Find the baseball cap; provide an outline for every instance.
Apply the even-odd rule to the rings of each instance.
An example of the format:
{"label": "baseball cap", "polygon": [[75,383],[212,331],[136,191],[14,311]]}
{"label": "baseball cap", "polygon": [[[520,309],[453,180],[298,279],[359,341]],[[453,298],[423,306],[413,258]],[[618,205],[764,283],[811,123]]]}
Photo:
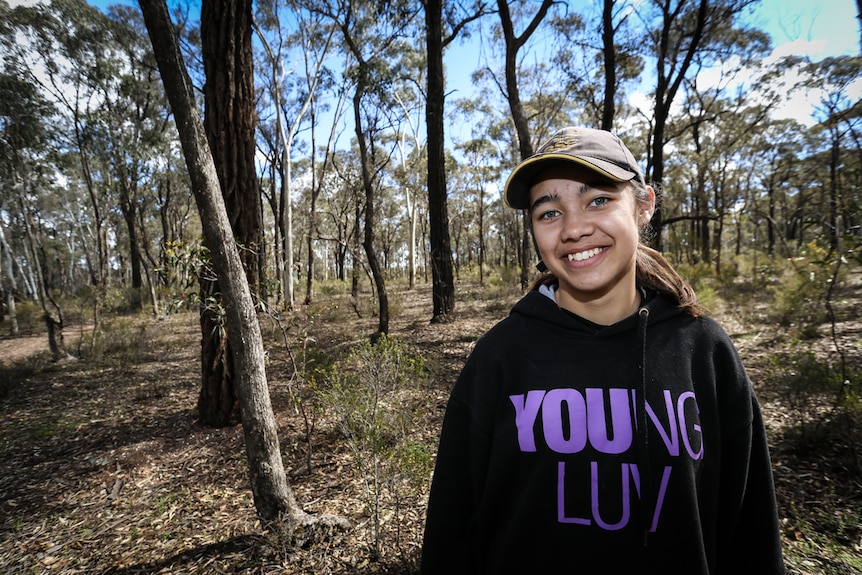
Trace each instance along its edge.
{"label": "baseball cap", "polygon": [[582,127],[567,127],[558,131],[538,148],[535,154],[524,160],[512,171],[505,185],[504,196],[506,203],[513,208],[526,210],[529,206],[529,191],[537,174],[551,163],[572,162],[594,171],[614,181],[623,182],[635,179],[644,184],[644,178],[632,153],[617,136],[608,131]]}

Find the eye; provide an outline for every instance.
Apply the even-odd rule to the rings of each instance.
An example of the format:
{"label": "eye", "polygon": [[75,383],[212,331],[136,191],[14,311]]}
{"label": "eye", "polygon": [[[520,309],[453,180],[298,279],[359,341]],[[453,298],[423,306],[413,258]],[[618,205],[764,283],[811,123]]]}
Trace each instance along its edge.
{"label": "eye", "polygon": [[538,213],[537,218],[539,221],[552,219],[560,215],[560,212],[557,210],[546,210]]}
{"label": "eye", "polygon": [[592,207],[602,207],[607,205],[611,200],[611,198],[604,196],[597,196],[590,201],[589,205]]}

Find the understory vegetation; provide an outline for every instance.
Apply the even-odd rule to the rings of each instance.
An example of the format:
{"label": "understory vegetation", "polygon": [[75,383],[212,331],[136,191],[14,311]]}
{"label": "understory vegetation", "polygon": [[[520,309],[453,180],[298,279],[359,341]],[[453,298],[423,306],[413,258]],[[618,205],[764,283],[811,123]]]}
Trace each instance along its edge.
{"label": "understory vegetation", "polygon": [[[521,294],[514,274],[486,271],[484,285],[464,270],[457,286],[457,315],[448,323],[430,324],[430,286],[422,283],[412,290],[394,280],[391,295],[392,330],[372,343],[375,304],[368,290],[351,299],[349,284],[327,282],[320,284],[318,302],[283,315],[260,314],[267,350],[270,391],[278,421],[282,454],[294,494],[308,513],[340,515],[352,526],[313,543],[257,520],[251,497],[240,426],[214,429],[196,423],[195,402],[200,383],[198,314],[190,309],[160,318],[104,311],[97,334],[88,327],[87,305],[79,305],[65,333],[72,359],[51,362],[40,323],[21,321],[22,336],[0,338],[0,505],[0,570],[4,573],[416,573],[427,497],[440,425],[451,385],[476,339],[505,314]],[[738,346],[761,401],[771,445],[788,572],[794,575],[835,575],[862,572],[862,355],[862,274],[857,264],[829,267],[817,256],[758,267],[741,263],[723,270],[720,279],[704,265],[679,266]]]}

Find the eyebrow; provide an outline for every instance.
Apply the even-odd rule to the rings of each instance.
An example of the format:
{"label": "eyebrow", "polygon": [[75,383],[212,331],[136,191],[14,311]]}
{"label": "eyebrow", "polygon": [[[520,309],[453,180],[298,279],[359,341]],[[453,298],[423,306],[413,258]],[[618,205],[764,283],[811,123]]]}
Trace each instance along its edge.
{"label": "eyebrow", "polygon": [[529,208],[531,212],[537,207],[545,203],[549,203],[550,202],[559,200],[559,195],[554,193],[552,194],[547,194],[540,197],[536,199],[536,201],[531,204]]}
{"label": "eyebrow", "polygon": [[[609,193],[621,193],[617,183],[610,180],[602,180],[581,183],[578,190],[578,195],[582,195],[594,189],[601,189],[601,191]],[[530,206],[531,211],[542,204],[559,200],[559,194],[552,192],[536,199]]]}

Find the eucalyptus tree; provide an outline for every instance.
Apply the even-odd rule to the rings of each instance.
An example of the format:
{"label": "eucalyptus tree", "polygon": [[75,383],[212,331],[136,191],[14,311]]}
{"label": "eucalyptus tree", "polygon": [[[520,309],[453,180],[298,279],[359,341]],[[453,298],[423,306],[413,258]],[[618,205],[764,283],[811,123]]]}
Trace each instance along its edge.
{"label": "eucalyptus tree", "polygon": [[[399,164],[392,170],[392,175],[400,190],[407,224],[408,280],[410,290],[415,286],[417,260],[416,256],[420,190],[427,187],[428,166],[427,144],[423,142],[419,118],[425,103],[417,87],[408,85],[392,93],[399,107],[391,110],[392,122],[395,133],[394,138],[398,151]],[[418,86],[421,81],[421,76],[415,80]]]}
{"label": "eucalyptus tree", "polygon": [[99,113],[103,102],[101,85],[105,78],[105,66],[116,57],[108,20],[104,14],[80,0],[69,0],[60,2],[20,6],[13,11],[17,37],[14,54],[18,61],[27,65],[21,70],[32,83],[38,86],[48,101],[54,103],[58,111],[55,120],[58,146],[78,157],[80,175],[90,201],[96,253],[93,277],[96,293],[95,318],[98,327],[99,294],[106,287],[109,270],[109,190],[110,174],[106,172],[107,163],[99,161],[94,150],[93,136],[100,121]]}
{"label": "eucalyptus tree", "polygon": [[[801,214],[791,205],[792,197],[803,195],[797,185],[800,179],[796,174],[800,166],[799,158],[803,157],[804,148],[799,135],[805,133],[806,128],[794,120],[773,120],[757,133],[748,160],[755,168],[755,181],[761,191],[757,196],[753,194],[745,199],[744,212],[758,219],[766,222],[765,252],[769,258],[779,255],[786,258],[792,256],[794,252],[786,243],[797,237],[797,232],[800,228]],[[740,252],[742,231],[739,231],[737,245]]]}
{"label": "eucalyptus tree", "polygon": [[[255,102],[252,49],[252,5],[250,0],[205,0],[201,6],[201,32],[203,61],[206,80],[204,88],[204,125],[234,238],[241,247],[240,258],[251,293],[257,295],[259,283],[258,251],[261,245],[261,210],[255,161]],[[198,403],[199,418],[202,423],[214,426],[223,426],[236,422],[237,402],[231,338],[223,320],[227,317],[218,296],[222,291],[221,278],[201,276],[200,281],[202,307],[200,317],[202,339],[201,354],[202,382]]]}
{"label": "eucalyptus tree", "polygon": [[[652,114],[645,113],[649,118],[651,132],[646,175],[648,180],[661,185],[664,177],[665,163],[665,148],[678,134],[669,130],[669,123],[672,119],[672,106],[684,88],[685,81],[709,66],[735,56],[745,59],[762,57],[768,47],[768,38],[761,32],[743,27],[740,23],[741,15],[757,0],[652,0],[637,5],[639,16],[646,24],[645,34],[649,40],[646,44],[646,52],[655,68]],[[657,208],[651,223],[657,233],[654,242],[661,249],[662,210]]]}
{"label": "eucalyptus tree", "polygon": [[319,238],[325,245],[329,245],[336,279],[346,282],[348,262],[352,260],[352,267],[357,272],[359,268],[361,242],[357,240],[361,226],[361,214],[364,210],[361,169],[359,159],[349,151],[336,151],[331,157],[332,171],[328,172],[320,188],[320,201],[321,231]]}
{"label": "eucalyptus tree", "polygon": [[[62,269],[51,269],[52,264],[60,260],[76,261],[76,253],[63,253],[62,238],[75,234],[57,213],[54,193],[59,179],[58,162],[60,154],[56,153],[56,126],[60,111],[35,79],[27,51],[43,31],[39,23],[44,14],[22,7],[11,9],[5,2],[0,4],[0,43],[5,54],[0,71],[0,247],[5,265],[0,276],[6,275],[2,288],[15,330],[15,297],[27,294],[39,303],[47,329],[49,347],[54,360],[65,358],[63,311],[53,294],[56,283],[63,283],[64,273]],[[19,280],[23,289],[18,293]]]}
{"label": "eucalyptus tree", "polygon": [[686,222],[691,230],[686,245],[689,250],[699,249],[699,254],[689,253],[690,257],[706,263],[716,262],[716,274],[721,275],[722,235],[728,210],[735,206],[740,191],[736,174],[745,170],[750,161],[745,151],[750,151],[757,132],[769,121],[772,109],[778,102],[768,87],[770,72],[753,65],[753,54],[762,54],[769,43],[761,33],[738,34],[738,51],[748,50],[745,58],[730,58],[702,74],[686,79],[683,104],[680,111],[668,124],[669,132],[675,134],[675,158],[687,168],[688,173],[681,176],[689,181],[685,197],[675,199],[688,207],[684,213],[675,212],[674,198],[667,196],[663,199],[663,227],[668,227],[678,222]]}
{"label": "eucalyptus tree", "polygon": [[349,73],[353,81],[352,117],[360,161],[365,207],[362,245],[377,293],[378,305],[378,327],[375,336],[389,331],[389,303],[383,272],[376,250],[374,225],[376,210],[376,189],[379,184],[380,169],[389,162],[389,154],[381,149],[379,138],[386,128],[384,110],[392,105],[390,98],[391,90],[405,74],[401,70],[409,61],[413,49],[409,42],[418,10],[413,3],[405,1],[392,2],[383,7],[378,3],[364,0],[342,1],[324,1],[314,3],[314,9],[331,19],[338,28],[346,50],[352,58],[353,66]]}
{"label": "eucalyptus tree", "polygon": [[[543,0],[534,13],[522,14],[527,23],[519,34],[515,29],[515,18],[507,0],[497,0],[498,14],[502,31],[502,37],[505,48],[504,57],[505,96],[510,112],[513,125],[517,136],[516,141],[519,153],[519,160],[524,160],[533,154],[535,149],[529,118],[522,100],[519,78],[518,53],[525,46],[549,12],[557,0]],[[529,278],[529,267],[526,262],[530,259],[529,255],[531,248],[529,226],[527,222],[527,214],[525,210],[522,214],[523,232],[521,246],[522,260],[520,285],[525,289]],[[514,2],[518,10],[528,3]]]}
{"label": "eucalyptus tree", "polygon": [[[329,177],[335,153],[335,146],[339,133],[339,127],[345,108],[347,91],[344,87],[346,79],[337,90],[337,98],[333,113],[333,117],[323,151],[322,161],[318,164],[316,152],[311,154],[310,171],[311,175],[310,182],[307,225],[308,231],[306,241],[307,253],[305,305],[311,304],[314,299],[314,284],[319,264],[317,263],[316,248],[320,232],[318,208],[319,199]],[[317,130],[318,106],[316,100],[312,100],[310,115],[311,131],[310,144],[311,150],[317,149]]]}
{"label": "eucalyptus tree", "polygon": [[[821,92],[820,102],[815,115],[819,125],[826,137],[824,143],[828,149],[823,164],[828,167],[828,189],[827,212],[824,218],[824,225],[830,249],[838,252],[840,239],[844,229],[860,224],[858,211],[850,209],[854,203],[846,201],[845,195],[849,195],[851,187],[846,185],[843,168],[849,163],[844,157],[848,152],[857,159],[862,151],[862,102],[858,95],[858,86],[862,72],[862,57],[846,57],[825,58],[807,66],[808,86],[817,88]],[[859,206],[858,197],[855,206]]]}
{"label": "eucalyptus tree", "polygon": [[[336,30],[333,23],[324,21],[319,14],[304,8],[301,3],[285,2],[275,1],[257,3],[256,31],[265,52],[268,71],[267,92],[275,115],[274,130],[272,161],[280,183],[279,194],[272,194],[277,226],[282,242],[276,242],[279,247],[277,261],[284,304],[289,308],[294,305],[294,240],[292,203],[291,199],[292,161],[291,153],[295,139],[303,123],[307,122],[318,97],[319,88],[328,89],[332,82],[331,73],[325,66]],[[302,62],[303,74],[290,83],[288,75],[296,75],[285,67],[292,47],[298,52],[294,58]],[[309,276],[313,276],[313,250],[309,250],[309,272]],[[312,230],[315,216],[313,205],[309,214]],[[294,27],[292,33],[287,33],[282,27],[288,24]],[[312,131],[316,128],[312,120],[310,127]],[[310,155],[315,156],[314,144]]]}
{"label": "eucalyptus tree", "polygon": [[63,315],[61,309],[51,297],[45,271],[44,245],[46,237],[40,222],[46,216],[40,208],[41,198],[52,173],[50,159],[50,120],[55,112],[50,103],[44,99],[36,87],[22,78],[14,61],[6,60],[0,78],[0,257],[4,266],[0,273],[0,290],[5,296],[5,303],[10,316],[13,333],[17,333],[17,326],[15,298],[21,295],[18,291],[19,281],[38,302],[43,312],[49,336],[49,345],[55,360],[63,357]]}
{"label": "eucalyptus tree", "polygon": [[140,308],[144,272],[150,279],[150,294],[155,294],[151,269],[156,266],[156,261],[144,262],[144,255],[151,249],[143,240],[148,237],[147,224],[155,222],[156,213],[148,209],[154,205],[155,199],[150,188],[162,158],[170,154],[170,146],[175,137],[170,120],[170,111],[159,79],[142,18],[138,9],[117,4],[108,10],[112,43],[119,58],[102,64],[104,78],[99,86],[101,99],[100,118],[104,119],[93,128],[93,146],[97,156],[108,162],[106,172],[111,175],[109,191],[113,192],[111,204],[117,206],[124,222],[128,249],[134,310]]}
{"label": "eucalyptus tree", "polygon": [[[476,206],[471,200],[471,183],[465,169],[456,169],[448,180],[449,205],[453,208],[449,224],[453,246],[453,258],[455,277],[460,280],[462,267],[471,264],[472,254],[471,247],[471,238],[475,236]],[[455,163],[456,168],[461,167]]]}
{"label": "eucalyptus tree", "polygon": [[[517,151],[513,146],[516,139],[509,116],[497,106],[494,96],[498,88],[489,88],[487,80],[493,76],[487,71],[480,71],[473,76],[482,79],[480,96],[476,98],[463,98],[456,100],[451,113],[451,124],[470,126],[469,135],[454,138],[455,149],[459,154],[458,172],[464,172],[462,187],[477,190],[482,187],[482,201],[481,225],[483,253],[482,262],[491,262],[497,266],[521,267],[521,245],[523,229],[519,223],[521,215],[504,206],[499,186],[495,188],[492,184],[498,182],[506,167],[516,161]],[[489,238],[493,244],[490,250],[486,249]],[[495,233],[487,235],[484,231],[494,229]],[[486,257],[489,252],[493,254],[491,258]],[[472,181],[464,183],[465,178]]]}
{"label": "eucalyptus tree", "polygon": [[685,247],[687,260],[707,264],[715,263],[716,276],[721,276],[723,236],[729,216],[749,194],[749,187],[760,185],[754,179],[756,167],[754,150],[759,132],[765,129],[769,121],[769,106],[751,103],[747,93],[741,92],[731,97],[723,97],[715,91],[700,93],[690,90],[689,94],[698,96],[687,99],[683,113],[670,125],[683,134],[675,139],[674,154],[666,166],[673,181],[663,199],[665,208],[663,223],[667,229],[678,228],[685,224],[684,231],[677,230],[673,237],[685,238],[678,247]]}
{"label": "eucalyptus tree", "polygon": [[439,0],[423,0],[425,15],[425,35],[427,61],[426,128],[428,143],[428,210],[430,234],[430,254],[432,273],[432,322],[444,321],[454,310],[455,300],[452,253],[449,234],[449,220],[447,200],[445,138],[444,134],[445,96],[444,50],[460,34],[466,34],[468,24],[488,13],[490,1],[478,0],[468,3]]}
{"label": "eucalyptus tree", "polygon": [[231,352],[237,368],[235,374],[240,403],[253,498],[259,517],[266,521],[282,521],[290,534],[300,527],[310,528],[319,523],[346,527],[345,520],[329,517],[311,518],[299,506],[287,481],[281,457],[276,425],[268,390],[264,362],[263,342],[248,279],[249,273],[244,267],[233,234],[213,156],[209,150],[208,136],[195,106],[189,76],[183,63],[178,42],[164,0],[142,0],[141,5],[164,85],[172,105],[195,196],[214,266],[221,274],[227,324],[236,337]]}
{"label": "eucalyptus tree", "polygon": [[576,123],[611,131],[619,128],[617,120],[621,114],[624,120],[631,113],[625,101],[626,88],[638,80],[643,70],[643,60],[639,53],[642,38],[633,27],[633,13],[628,3],[604,0],[597,14],[579,14],[573,12],[553,15],[549,22],[553,32],[550,41],[550,62],[553,66],[553,76],[559,84],[555,89],[546,90],[542,95],[547,101],[545,107],[554,105],[567,114],[571,113]]}
{"label": "eucalyptus tree", "polygon": [[480,285],[485,285],[486,241],[487,197],[492,189],[492,184],[500,178],[500,166],[498,150],[491,141],[485,138],[477,137],[461,144],[460,149],[464,154],[466,163],[465,172],[468,187],[471,192],[470,196],[476,215],[476,235],[477,259]]}

